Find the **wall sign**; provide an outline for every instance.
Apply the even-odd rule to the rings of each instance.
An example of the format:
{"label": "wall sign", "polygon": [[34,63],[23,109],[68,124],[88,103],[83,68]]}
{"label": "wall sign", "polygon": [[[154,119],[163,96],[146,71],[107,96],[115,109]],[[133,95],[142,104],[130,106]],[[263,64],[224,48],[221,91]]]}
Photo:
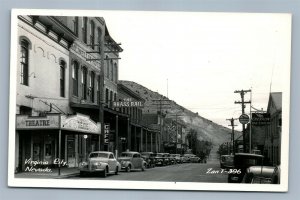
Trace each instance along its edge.
{"label": "wall sign", "polygon": [[49,115],[41,117],[39,116],[18,115],[16,117],[16,128],[17,130],[44,129],[59,129],[59,119],[60,115],[56,114],[54,115]]}

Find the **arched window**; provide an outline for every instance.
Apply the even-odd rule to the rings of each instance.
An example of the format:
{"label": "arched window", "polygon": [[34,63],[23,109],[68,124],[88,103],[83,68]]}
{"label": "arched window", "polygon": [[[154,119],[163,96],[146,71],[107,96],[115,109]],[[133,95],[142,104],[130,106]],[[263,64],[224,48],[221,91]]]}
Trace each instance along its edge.
{"label": "arched window", "polygon": [[82,98],[86,100],[87,98],[87,69],[88,68],[84,67],[82,69]]}
{"label": "arched window", "polygon": [[94,21],[91,20],[90,25],[90,43],[93,50],[95,48],[94,43],[95,45],[95,25]]}
{"label": "arched window", "polygon": [[74,61],[73,63],[72,70],[72,74],[73,90],[73,94],[74,96],[78,96],[78,73],[79,65],[77,61]]}
{"label": "arched window", "polygon": [[29,68],[28,64],[29,52],[29,42],[27,40],[23,39],[22,38],[20,45],[21,43],[21,49],[20,56],[21,54],[20,61],[20,68],[21,66],[20,72],[21,70],[20,77],[20,83],[28,86],[29,82],[28,80],[29,78]]}
{"label": "arched window", "polygon": [[66,66],[65,61],[61,60],[60,63],[60,95],[61,97],[65,97],[65,68]]}

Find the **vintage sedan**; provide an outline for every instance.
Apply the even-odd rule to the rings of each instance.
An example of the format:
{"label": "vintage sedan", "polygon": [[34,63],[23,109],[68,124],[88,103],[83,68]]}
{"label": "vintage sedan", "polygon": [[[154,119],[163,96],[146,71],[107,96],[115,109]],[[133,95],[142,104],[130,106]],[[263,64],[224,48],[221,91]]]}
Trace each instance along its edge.
{"label": "vintage sedan", "polygon": [[162,166],[167,165],[166,159],[163,154],[164,153],[156,153],[155,156],[155,165],[158,166]]}
{"label": "vintage sedan", "polygon": [[182,159],[180,155],[181,154],[169,154],[174,158],[175,158],[176,163],[182,163]]}
{"label": "vintage sedan", "polygon": [[190,158],[190,162],[195,163],[200,163],[201,161],[201,159],[197,156],[191,156]]}
{"label": "vintage sedan", "polygon": [[246,171],[246,173],[244,177],[244,181],[245,183],[258,184],[279,184],[280,182],[280,167],[268,166],[250,166]]}
{"label": "vintage sedan", "polygon": [[79,163],[79,165],[80,175],[84,175],[88,173],[101,173],[103,177],[106,177],[108,173],[113,173],[117,175],[119,171],[121,168],[120,163],[117,161],[112,152],[100,151],[94,151],[96,152],[91,152],[88,157],[87,161],[86,161]]}
{"label": "vintage sedan", "polygon": [[141,155],[141,154],[137,152],[133,152],[127,151],[129,152],[122,152],[118,160],[119,161],[121,165],[121,169],[127,171],[125,172],[130,172],[131,170],[140,169],[143,171],[144,171],[147,165],[146,160],[145,162]]}
{"label": "vintage sedan", "polygon": [[154,167],[155,167],[155,154],[152,152],[141,152],[141,155],[143,159],[147,162],[147,168]]}
{"label": "vintage sedan", "polygon": [[231,169],[230,170],[228,174],[228,182],[231,183],[241,183],[243,180],[246,173],[246,171],[249,167],[254,166],[260,165],[261,166],[263,162],[263,156],[261,155],[246,153],[236,153],[234,156],[233,168]]}

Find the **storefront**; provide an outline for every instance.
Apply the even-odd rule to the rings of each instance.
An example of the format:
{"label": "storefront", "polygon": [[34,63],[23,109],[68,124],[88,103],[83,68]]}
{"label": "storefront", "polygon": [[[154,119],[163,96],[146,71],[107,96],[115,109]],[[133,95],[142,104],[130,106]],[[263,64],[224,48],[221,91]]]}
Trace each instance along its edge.
{"label": "storefront", "polygon": [[35,165],[41,167],[57,167],[60,160],[67,163],[66,167],[77,167],[79,162],[85,159],[90,152],[100,149],[100,124],[93,121],[87,116],[80,114],[67,116],[59,114],[48,114],[43,116],[39,116],[17,115],[16,120],[16,172],[24,171],[28,165]]}

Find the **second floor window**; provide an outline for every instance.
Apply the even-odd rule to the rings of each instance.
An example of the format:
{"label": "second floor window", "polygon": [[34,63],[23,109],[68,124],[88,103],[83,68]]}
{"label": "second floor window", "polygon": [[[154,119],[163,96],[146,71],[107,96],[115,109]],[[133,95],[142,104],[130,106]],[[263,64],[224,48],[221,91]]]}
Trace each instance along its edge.
{"label": "second floor window", "polygon": [[82,98],[86,100],[87,98],[87,69],[88,68],[84,67],[82,69]]}
{"label": "second floor window", "polygon": [[97,76],[97,81],[96,85],[97,91],[97,103],[100,104],[100,76]]}
{"label": "second floor window", "polygon": [[98,39],[97,37],[98,50],[100,53],[101,49],[101,45],[100,47],[101,42],[101,38],[102,32],[100,26],[97,30],[97,35]]}
{"label": "second floor window", "polygon": [[77,61],[74,61],[72,68],[72,74],[73,90],[73,94],[74,96],[78,96],[78,73],[79,65]]}
{"label": "second floor window", "polygon": [[106,87],[105,94],[105,103],[107,103],[108,105],[109,99],[109,91]]}
{"label": "second floor window", "polygon": [[91,102],[94,102],[94,95],[95,97],[94,93],[95,87],[94,89],[95,83],[95,73],[93,72],[91,72],[90,77],[90,96]]}
{"label": "second floor window", "polygon": [[87,17],[83,17],[82,31],[83,41],[85,43],[87,43],[87,19],[88,21]]}
{"label": "second floor window", "polygon": [[20,64],[21,66],[20,77],[21,75],[20,80],[21,78],[20,82],[21,84],[26,85],[28,86],[29,80],[28,82],[29,76],[28,58],[29,56],[29,42],[23,39],[21,42],[21,51]]}
{"label": "second floor window", "polygon": [[94,21],[91,21],[90,24],[90,30],[91,28],[90,33],[90,43],[93,50],[95,48],[94,44],[95,46],[95,26]]}
{"label": "second floor window", "polygon": [[74,17],[74,19],[73,24],[74,22],[73,26],[74,30],[73,30],[76,36],[78,36],[78,17]]}
{"label": "second floor window", "polygon": [[65,63],[64,61],[60,61],[60,95],[61,97],[65,97]]}

